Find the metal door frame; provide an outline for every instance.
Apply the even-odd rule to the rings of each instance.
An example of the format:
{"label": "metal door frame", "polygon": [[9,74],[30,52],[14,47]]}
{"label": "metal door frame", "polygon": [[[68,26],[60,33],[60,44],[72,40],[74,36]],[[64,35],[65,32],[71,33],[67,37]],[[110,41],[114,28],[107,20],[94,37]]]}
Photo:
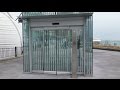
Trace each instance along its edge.
{"label": "metal door frame", "polygon": [[[70,26],[66,26],[66,25],[65,26],[40,26],[40,27],[29,27],[29,29],[30,31],[29,31],[29,49],[30,51],[29,51],[30,58],[29,59],[30,59],[30,71],[32,74],[33,70],[32,70],[32,50],[31,50],[32,48],[31,45],[32,45],[32,41],[31,40],[33,39],[31,37],[32,37],[32,34],[31,34],[31,28],[41,28],[41,30],[47,29],[46,30],[69,29],[69,30],[72,30],[72,34],[74,34],[75,36],[72,35],[73,39],[75,39],[76,35],[74,34],[74,31],[76,31],[77,29],[80,29],[81,27],[83,28],[83,32],[84,32],[84,25],[70,25]],[[71,65],[71,67],[72,68],[70,73],[72,73],[72,76],[73,78],[76,78],[77,75],[77,67],[73,68],[75,66],[77,65],[77,62],[76,63],[73,63],[74,61],[73,58],[76,58],[76,56],[75,57],[73,57],[73,54],[72,54],[72,61],[71,61],[71,64],[73,64],[73,65]],[[84,42],[83,48],[85,48],[85,41]],[[73,43],[72,46],[74,45],[75,48],[75,45],[77,44]],[[85,57],[83,57],[85,63]],[[74,52],[76,52],[77,55],[77,51],[76,50]],[[83,51],[85,55],[85,50]],[[78,61],[78,59],[76,61]],[[85,69],[85,66],[84,69]],[[85,35],[84,36],[85,37]],[[72,52],[73,52],[73,51]]]}

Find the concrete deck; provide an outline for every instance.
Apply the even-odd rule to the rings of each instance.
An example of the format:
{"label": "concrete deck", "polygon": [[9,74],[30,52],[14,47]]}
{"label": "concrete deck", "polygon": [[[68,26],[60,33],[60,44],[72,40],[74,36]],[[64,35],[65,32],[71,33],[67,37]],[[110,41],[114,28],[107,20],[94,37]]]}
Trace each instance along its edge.
{"label": "concrete deck", "polygon": [[[93,63],[94,67],[94,72],[93,77],[87,77],[79,76],[78,79],[120,79],[120,52],[111,51],[101,50],[94,50],[94,65]],[[0,79],[71,79],[70,76],[70,75],[58,75],[56,76],[57,75],[47,74],[40,74],[36,73],[32,74],[27,74],[23,73],[23,69],[22,62],[23,64],[23,59],[22,57],[20,58],[4,61],[0,61]]]}

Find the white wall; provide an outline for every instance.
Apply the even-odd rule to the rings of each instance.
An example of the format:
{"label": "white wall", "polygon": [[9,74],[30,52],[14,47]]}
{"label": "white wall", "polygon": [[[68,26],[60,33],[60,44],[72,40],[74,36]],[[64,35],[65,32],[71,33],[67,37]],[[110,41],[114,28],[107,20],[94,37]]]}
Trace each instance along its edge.
{"label": "white wall", "polygon": [[[6,17],[1,11],[0,14],[0,48],[3,47],[16,47],[14,46],[20,47],[21,45],[20,38],[17,31],[15,27],[8,17]],[[22,28],[20,27],[18,27],[20,32],[20,36],[22,36]],[[14,21],[16,24],[18,23]]]}

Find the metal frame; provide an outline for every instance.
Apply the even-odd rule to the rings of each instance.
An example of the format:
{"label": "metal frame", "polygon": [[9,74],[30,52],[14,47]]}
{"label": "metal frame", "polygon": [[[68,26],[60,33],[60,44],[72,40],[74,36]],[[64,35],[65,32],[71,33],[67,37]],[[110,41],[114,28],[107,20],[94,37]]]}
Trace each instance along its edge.
{"label": "metal frame", "polygon": [[[92,76],[93,74],[93,52],[92,48],[93,42],[92,43],[93,37],[93,18],[90,14],[90,17],[89,15],[87,16],[83,16],[85,17],[83,30],[82,34],[83,32],[83,75],[86,76]],[[27,19],[29,18],[25,19],[22,21],[27,24],[23,25],[23,31],[24,49],[27,49],[25,50],[27,51],[23,50],[26,52],[23,54],[27,54],[24,57],[23,68],[24,66],[24,72],[32,72],[32,66],[31,62],[32,63],[31,59],[32,61],[31,44],[31,28],[36,28],[34,27],[30,27],[29,19]],[[51,30],[59,27],[59,30],[61,27],[61,29],[67,28],[66,29],[68,28],[69,29],[75,29],[76,27],[76,30],[78,26],[76,25],[72,26],[67,26],[68,27],[66,28],[67,27],[65,26],[55,26],[54,28],[50,26],[45,26],[40,28],[44,29],[48,30],[47,29]],[[72,71],[70,71],[75,74],[73,76],[71,77],[77,77],[77,75],[78,75],[78,70],[74,68],[72,68]],[[71,63],[73,67],[76,66],[77,64],[75,63],[78,63],[74,60],[71,61],[74,63]],[[72,32],[73,34],[73,40],[75,40],[75,36],[76,36],[74,32]],[[75,44],[73,44],[73,48],[77,48],[75,46]],[[76,54],[71,58],[76,58]],[[76,51],[78,50],[74,49],[73,52],[78,52]],[[26,22],[24,22],[24,20],[26,20]],[[57,72],[56,70],[56,74],[57,76]],[[70,15],[65,15],[68,16]],[[40,27],[35,27],[38,28]],[[28,43],[25,42],[27,41]],[[77,74],[76,74],[74,73],[77,73]],[[25,46],[26,45],[28,46]],[[30,62],[29,61],[30,59]]]}
{"label": "metal frame", "polygon": [[76,31],[74,30],[72,30],[72,66],[71,64],[72,72],[72,78],[77,78],[77,71],[78,65],[76,64],[78,64],[77,51],[77,46],[76,35]]}

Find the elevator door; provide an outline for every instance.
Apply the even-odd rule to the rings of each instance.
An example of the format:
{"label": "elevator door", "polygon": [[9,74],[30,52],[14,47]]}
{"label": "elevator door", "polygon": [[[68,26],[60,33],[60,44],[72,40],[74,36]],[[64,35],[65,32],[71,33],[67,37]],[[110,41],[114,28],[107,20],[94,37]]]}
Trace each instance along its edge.
{"label": "elevator door", "polygon": [[78,66],[77,71],[81,73],[83,72],[84,68],[83,63],[84,65],[83,56],[83,31],[82,27],[74,28],[58,28],[58,27],[53,29],[49,28],[48,29],[44,28],[40,28],[36,27],[37,28],[33,27],[35,28],[31,28],[31,46],[32,54],[31,52],[32,58],[32,70],[35,71],[56,71],[56,74],[58,71],[67,72],[71,72],[72,54],[72,31],[75,30],[76,34],[75,38],[77,42],[76,44],[77,48],[76,54],[77,54]]}
{"label": "elevator door", "polygon": [[32,50],[32,70],[36,70],[49,71],[63,71],[70,72],[71,70],[71,57],[72,47],[71,49],[72,45],[72,30],[68,29],[53,29],[53,30],[51,29],[49,30],[37,28],[33,28],[31,29],[32,35],[32,41],[31,39],[32,43],[31,42]]}

